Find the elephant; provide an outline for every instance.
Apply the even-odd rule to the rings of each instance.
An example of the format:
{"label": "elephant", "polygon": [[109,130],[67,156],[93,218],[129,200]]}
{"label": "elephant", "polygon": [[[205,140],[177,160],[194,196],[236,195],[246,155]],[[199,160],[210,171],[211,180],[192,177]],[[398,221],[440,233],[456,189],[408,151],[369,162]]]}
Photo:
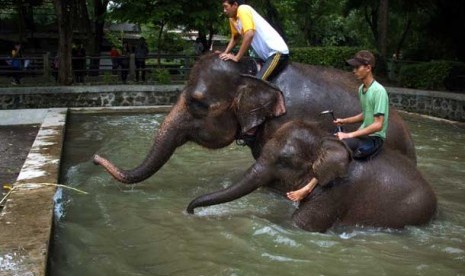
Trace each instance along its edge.
{"label": "elephant", "polygon": [[[255,159],[260,158],[264,145],[281,126],[287,122],[299,119],[317,122],[323,130],[332,131],[334,127],[331,119],[326,116],[320,116],[321,111],[331,109],[340,117],[346,117],[361,113],[356,89],[359,85],[351,73],[327,67],[307,65],[292,62],[276,77],[270,83],[250,76],[253,69],[246,60],[240,62],[222,61],[216,53],[204,54],[194,65],[185,87],[155,135],[152,147],[142,163],[132,169],[121,169],[103,156],[95,154],[93,160],[95,164],[103,166],[116,180],[128,184],[140,182],[152,176],[164,165],[178,147],[190,141],[211,149],[226,147],[251,129],[256,129],[256,139],[248,144]],[[398,151],[414,163],[416,162],[415,150],[412,138],[405,123],[394,108],[390,108],[389,125],[385,147]],[[355,127],[346,129],[352,131]]]}
{"label": "elephant", "polygon": [[201,196],[193,200],[187,208],[187,212],[192,214],[195,208],[228,202],[239,198],[261,187],[269,187],[281,194],[300,188],[315,177],[319,183],[313,192],[301,201],[298,208],[292,216],[293,222],[299,227],[307,231],[324,232],[333,227],[346,226],[361,226],[389,228],[402,228],[407,225],[422,225],[428,223],[435,214],[437,202],[435,194],[428,182],[424,179],[414,163],[398,151],[386,148],[370,160],[359,161],[352,158],[351,151],[345,143],[320,128],[317,123],[298,120],[284,123],[264,145],[263,152],[238,183],[222,190]]}

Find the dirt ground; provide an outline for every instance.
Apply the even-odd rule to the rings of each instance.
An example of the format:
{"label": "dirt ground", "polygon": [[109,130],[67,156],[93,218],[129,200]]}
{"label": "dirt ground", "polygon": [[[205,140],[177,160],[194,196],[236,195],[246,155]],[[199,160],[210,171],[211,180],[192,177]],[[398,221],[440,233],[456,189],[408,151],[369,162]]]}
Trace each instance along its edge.
{"label": "dirt ground", "polygon": [[21,169],[38,132],[40,125],[21,125],[19,126],[0,126],[0,189],[4,196],[5,192],[3,188],[4,184],[10,184],[14,183]]}

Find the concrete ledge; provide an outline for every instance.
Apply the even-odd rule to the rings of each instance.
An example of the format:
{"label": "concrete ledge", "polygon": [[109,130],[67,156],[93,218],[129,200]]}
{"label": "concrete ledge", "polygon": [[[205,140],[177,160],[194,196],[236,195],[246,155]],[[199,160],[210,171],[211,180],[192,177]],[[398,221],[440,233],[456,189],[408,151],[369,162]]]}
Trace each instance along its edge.
{"label": "concrete ledge", "polygon": [[0,110],[0,125],[22,125],[37,124],[41,124],[48,113],[48,109],[20,109],[16,110]]}
{"label": "concrete ledge", "polygon": [[[175,103],[184,86],[180,85],[113,85],[91,86],[81,86],[35,87],[22,87],[0,88],[0,109],[52,108],[57,107],[83,108],[88,107],[110,107],[171,105]],[[392,87],[386,87],[390,97],[390,103],[397,109],[465,123],[465,94],[453,93],[438,91],[429,91]]]}
{"label": "concrete ledge", "polygon": [[14,191],[11,195],[0,217],[0,242],[1,246],[0,253],[0,275],[45,275],[46,271],[47,257],[53,214],[53,203],[52,199],[56,188],[31,184],[29,188],[21,188]]}
{"label": "concrete ledge", "polygon": [[45,275],[50,237],[52,229],[54,203],[53,199],[56,189],[53,185],[58,183],[60,165],[67,113],[67,109],[53,109],[48,111],[37,136],[22,169],[12,192],[7,200],[4,208],[0,214],[0,275]]}
{"label": "concrete ledge", "polygon": [[17,87],[0,89],[0,109],[16,109],[39,108],[78,107],[100,107],[123,106],[139,106],[162,105],[174,104],[184,85],[106,85],[104,86],[81,86],[59,87],[37,87],[27,88]]}
{"label": "concrete ledge", "polygon": [[426,91],[402,88],[390,87],[386,87],[390,98],[390,104],[400,110],[431,116],[454,121],[465,122],[465,94],[461,94],[435,91]]}
{"label": "concrete ledge", "polygon": [[5,95],[18,95],[33,94],[68,93],[72,94],[91,93],[103,93],[126,92],[170,92],[175,90],[180,91],[183,89],[184,85],[103,85],[97,86],[83,85],[81,86],[60,86],[38,87],[14,87],[0,88],[0,94]]}

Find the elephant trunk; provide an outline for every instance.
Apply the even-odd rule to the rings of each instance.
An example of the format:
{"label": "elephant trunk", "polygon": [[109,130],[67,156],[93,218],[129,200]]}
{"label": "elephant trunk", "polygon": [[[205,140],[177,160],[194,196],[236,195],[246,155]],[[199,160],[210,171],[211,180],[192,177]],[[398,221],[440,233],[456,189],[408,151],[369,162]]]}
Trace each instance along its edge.
{"label": "elephant trunk", "polygon": [[266,177],[264,172],[265,168],[255,163],[246,173],[245,177],[242,178],[241,181],[236,184],[222,190],[215,192],[203,195],[191,201],[186,210],[189,214],[193,214],[195,208],[209,206],[229,202],[242,197],[254,191],[268,181],[268,177]]}
{"label": "elephant trunk", "polygon": [[101,165],[117,180],[126,184],[132,184],[140,182],[148,178],[157,172],[169,159],[174,152],[176,148],[184,144],[187,140],[185,132],[182,127],[189,120],[188,115],[185,111],[182,96],[177,104],[172,109],[165,119],[157,133],[152,146],[144,161],[136,168],[129,170],[120,169],[107,159],[95,154],[93,160],[96,165]]}

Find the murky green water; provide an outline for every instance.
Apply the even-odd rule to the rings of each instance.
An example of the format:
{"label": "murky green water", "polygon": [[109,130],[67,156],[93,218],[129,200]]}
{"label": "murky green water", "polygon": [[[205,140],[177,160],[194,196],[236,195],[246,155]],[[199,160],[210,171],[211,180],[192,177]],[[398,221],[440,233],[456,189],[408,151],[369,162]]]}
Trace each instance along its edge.
{"label": "murky green water", "polygon": [[228,186],[235,182],[253,161],[247,149],[234,145],[218,151],[205,150],[194,144],[188,144],[177,150],[168,163],[157,174],[141,184],[131,187],[115,182],[101,167],[93,165],[90,160],[95,152],[102,153],[126,169],[141,162],[151,144],[154,129],[163,119],[163,115],[117,116],[101,116],[77,115],[72,117],[66,144],[66,160],[63,166],[63,183],[87,191],[90,195],[80,195],[66,190],[56,196],[60,202],[56,211],[56,222],[49,274],[54,275],[465,275],[465,127],[405,114],[416,143],[419,167],[436,191],[439,203],[438,217],[431,225],[422,228],[413,227],[400,231],[351,230],[343,233],[309,233],[294,227],[289,219],[296,205],[266,191],[257,191],[235,202],[197,210],[194,216],[185,214],[185,207],[196,196]]}

